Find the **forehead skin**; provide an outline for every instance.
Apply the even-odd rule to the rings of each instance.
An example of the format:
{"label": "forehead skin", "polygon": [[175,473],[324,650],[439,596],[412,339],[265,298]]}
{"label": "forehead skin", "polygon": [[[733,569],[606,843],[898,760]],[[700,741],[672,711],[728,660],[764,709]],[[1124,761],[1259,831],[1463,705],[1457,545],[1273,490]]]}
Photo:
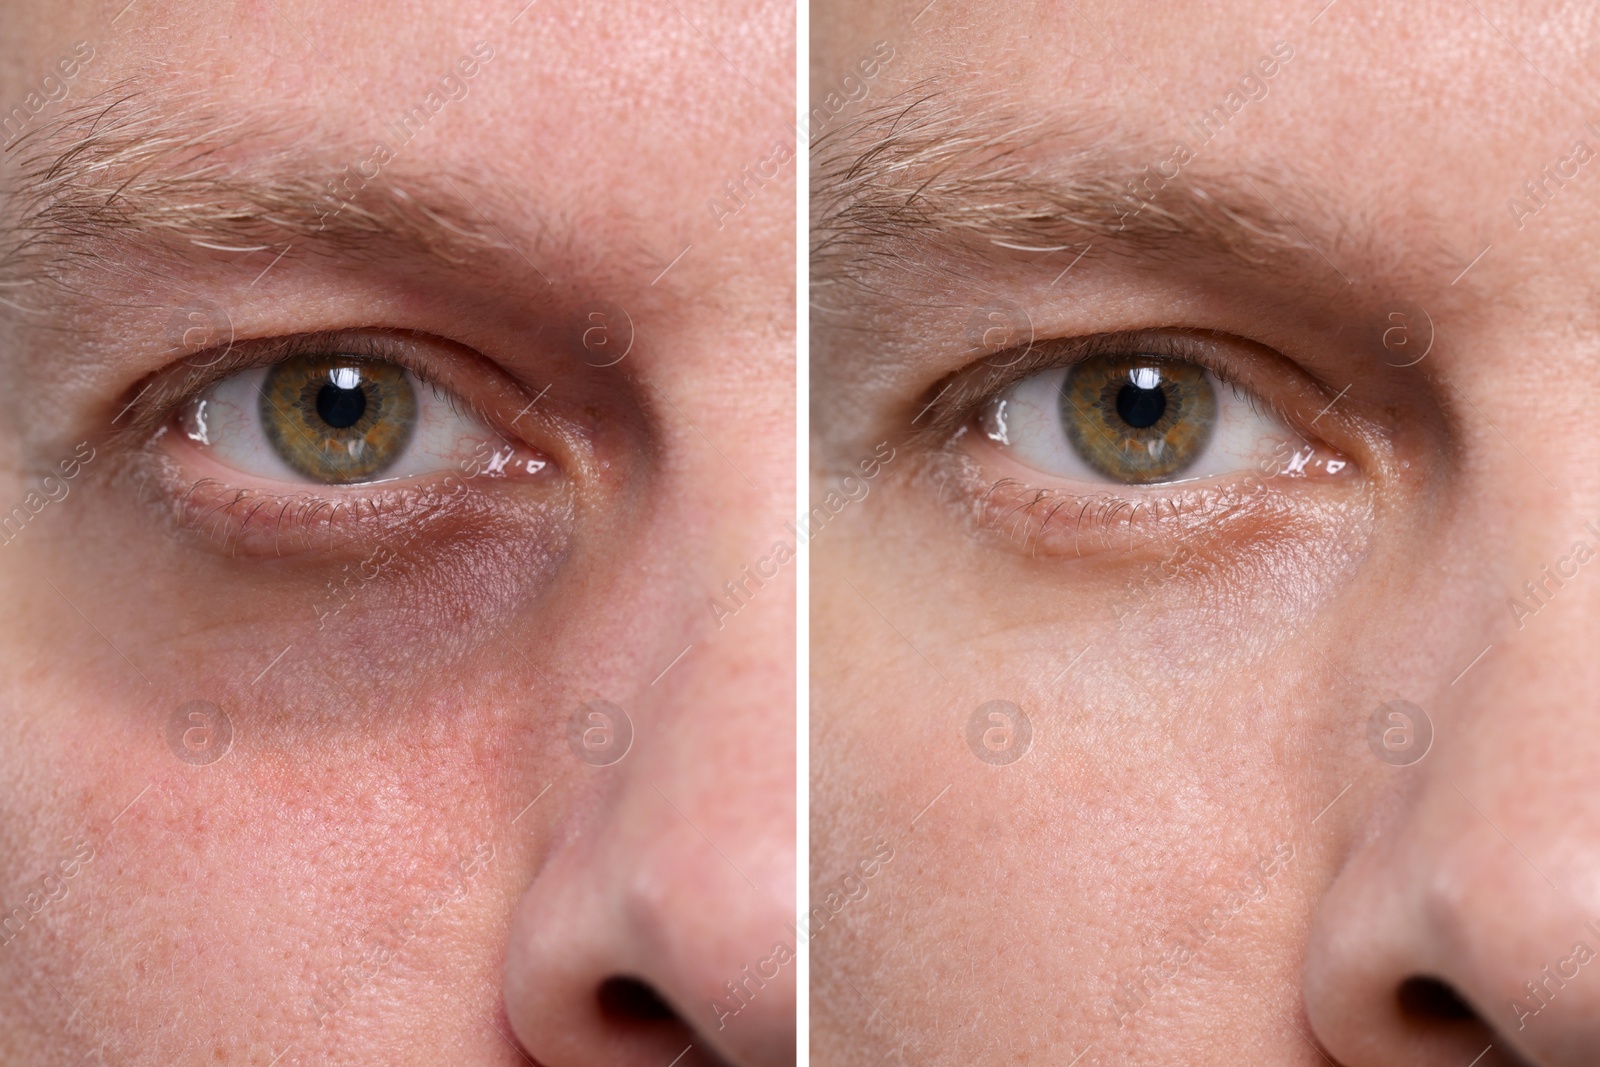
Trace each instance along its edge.
{"label": "forehead skin", "polygon": [[[487,216],[487,239],[466,267],[385,246],[382,255],[189,252],[155,270],[117,269],[120,246],[71,260],[68,282],[107,279],[109,300],[64,331],[37,317],[38,289],[0,289],[0,334],[5,416],[4,500],[24,499],[36,461],[54,462],[173,352],[166,309],[196,296],[226,305],[237,328],[267,334],[374,326],[418,330],[483,350],[531,397],[555,375],[551,397],[593,421],[620,411],[603,480],[630,490],[573,539],[558,581],[543,582],[538,543],[406,541],[409,564],[370,583],[328,638],[306,611],[336,567],[298,586],[290,568],[185,558],[118,486],[85,478],[0,559],[0,583],[19,604],[0,636],[5,709],[0,760],[0,903],[16,907],[81,838],[94,858],[0,955],[0,1059],[31,1063],[522,1063],[501,993],[513,921],[545,922],[550,899],[636,901],[630,952],[691,963],[693,997],[674,1005],[703,1030],[722,980],[767,957],[793,911],[793,568],[720,632],[706,609],[708,593],[765,554],[793,506],[793,167],[781,167],[734,217],[719,220],[707,202],[792,134],[793,10],[782,3],[384,4],[7,2],[0,5],[0,103],[24,103],[82,39],[95,57],[33,123],[38,131],[72,107],[126,97],[158,117],[197,109],[220,124],[200,134],[228,174],[247,173],[260,158],[356,162],[483,40],[495,54],[370,189],[470,190],[471,204],[445,203],[450,221]],[[616,376],[555,374],[537,330],[599,298],[630,312],[639,341]],[[483,845],[494,857],[325,1028],[306,1016],[319,985],[353,965]],[[793,1036],[793,967],[736,1024],[687,1055],[782,1063]],[[202,769],[174,762],[162,730],[172,707],[214,693],[236,710],[234,750]],[[567,711],[600,694],[630,707],[637,733],[626,761],[600,770],[576,762],[566,745]]]}
{"label": "forehead skin", "polygon": [[[1067,252],[1031,257],[995,247],[977,224],[955,250],[932,234],[860,234],[822,209],[812,376],[820,489],[913,419],[944,377],[977,358],[966,332],[973,308],[1007,302],[1025,307],[1041,337],[1194,324],[1278,347],[1388,428],[1394,461],[1375,482],[1375,512],[1314,541],[1220,562],[1155,594],[1130,625],[1115,621],[1125,574],[1057,559],[1019,562],[975,539],[909,458],[816,545],[813,603],[813,904],[884,838],[896,853],[814,948],[813,1051],[827,1062],[1064,1063],[1320,1064],[1302,979],[1313,925],[1342,871],[1411,892],[1432,869],[1438,957],[1476,961],[1449,974],[1498,1031],[1517,1029],[1505,1006],[1526,979],[1566,952],[1595,903],[1592,846],[1600,802],[1586,770],[1591,736],[1595,586],[1571,585],[1522,632],[1506,601],[1571,545],[1600,506],[1589,423],[1595,402],[1600,174],[1590,162],[1533,217],[1519,219],[1506,202],[1595,135],[1595,10],[1583,4],[1434,3],[1236,4],[819,3],[813,4],[813,107],[884,40],[895,53],[817,152],[825,174],[841,175],[874,149],[893,115],[937,114],[939,135],[975,141],[893,188],[980,176],[1000,142],[1027,172],[1060,181],[1090,136],[1117,183],[1160,160],[1282,40],[1294,53],[1157,201],[1173,206],[1191,189],[1264,192],[1250,213],[1283,218],[1301,247],[1263,271],[1181,244],[1160,255],[1086,228]],[[1296,851],[1276,883],[1121,1029],[1112,999],[1280,842]],[[1372,708],[1399,695],[1425,705],[1438,732],[1426,761],[1401,773],[1372,759],[1363,734]],[[1384,369],[1365,339],[1395,299],[1428,309],[1441,339],[1426,363],[1404,378]],[[1033,716],[1033,748],[1019,763],[997,769],[974,760],[964,733],[972,708],[1000,697]],[[1353,1062],[1457,1062],[1438,1043]],[[1489,1043],[1507,1044],[1479,1024],[1458,1033],[1464,1065]],[[1089,239],[1103,243],[1056,288],[1050,282]],[[1560,887],[1559,895],[1505,844],[1508,838]],[[1412,882],[1393,876],[1413,856]]]}

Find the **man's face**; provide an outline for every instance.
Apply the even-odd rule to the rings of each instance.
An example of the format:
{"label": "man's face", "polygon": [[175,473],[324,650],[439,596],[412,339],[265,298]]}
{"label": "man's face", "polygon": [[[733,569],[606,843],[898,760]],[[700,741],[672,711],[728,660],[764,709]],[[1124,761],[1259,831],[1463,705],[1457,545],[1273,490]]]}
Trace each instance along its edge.
{"label": "man's face", "polygon": [[[812,123],[827,126],[813,171],[816,490],[812,611],[814,1052],[828,1063],[1580,1064],[1600,1050],[1600,737],[1595,730],[1600,517],[1594,430],[1600,351],[1600,137],[1593,12],[1555,5],[1303,4],[994,6],[953,3],[816,7]],[[881,441],[894,457],[865,476]]]}
{"label": "man's face", "polygon": [[0,600],[0,1061],[33,1064],[514,1064],[791,1063],[794,1033],[793,894],[793,566],[770,561],[793,501],[792,10],[743,4],[200,5],[142,0],[132,5],[8,3],[0,75],[7,149],[0,251]]}

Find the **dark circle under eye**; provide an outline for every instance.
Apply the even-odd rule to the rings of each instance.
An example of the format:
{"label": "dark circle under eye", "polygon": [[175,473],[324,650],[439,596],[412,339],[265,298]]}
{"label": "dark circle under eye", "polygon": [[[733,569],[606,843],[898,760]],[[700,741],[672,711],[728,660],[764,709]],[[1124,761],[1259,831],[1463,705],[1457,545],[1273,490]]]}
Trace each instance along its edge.
{"label": "dark circle under eye", "polygon": [[1073,448],[1086,463],[1109,478],[1131,485],[1172,480],[1197,460],[1209,442],[1216,423],[1216,396],[1205,369],[1185,361],[1149,355],[1134,354],[1091,358],[1068,369],[1061,386],[1060,411],[1063,428]]}
{"label": "dark circle under eye", "polygon": [[373,480],[403,454],[415,428],[417,412],[416,394],[406,370],[390,362],[346,355],[297,356],[268,370],[261,388],[260,418],[267,438],[282,459],[301,474],[325,484],[341,484]]}

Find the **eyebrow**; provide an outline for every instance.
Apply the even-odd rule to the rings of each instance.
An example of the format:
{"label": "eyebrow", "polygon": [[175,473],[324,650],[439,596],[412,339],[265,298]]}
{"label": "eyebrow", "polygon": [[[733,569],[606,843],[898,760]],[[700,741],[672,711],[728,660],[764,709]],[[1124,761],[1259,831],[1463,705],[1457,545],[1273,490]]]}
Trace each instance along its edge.
{"label": "eyebrow", "polygon": [[76,264],[100,259],[105,251],[136,243],[180,252],[186,247],[258,255],[262,263],[296,245],[309,251],[356,255],[404,250],[457,265],[488,249],[543,276],[535,261],[492,220],[493,196],[464,175],[410,174],[372,167],[376,140],[354,148],[327,143],[312,132],[254,116],[225,117],[199,98],[164,99],[126,85],[105,90],[7,145],[7,180],[0,206],[0,300],[38,282],[59,279]]}
{"label": "eyebrow", "polygon": [[1110,122],[1021,119],[997,103],[980,99],[962,104],[940,91],[914,87],[822,136],[814,146],[812,265],[820,283],[859,282],[913,249],[952,245],[1004,254],[1051,253],[1050,263],[1066,266],[1078,252],[1131,256],[1146,260],[1216,258],[1254,269],[1293,262],[1306,277],[1343,289],[1351,284],[1358,251],[1349,247],[1353,226],[1331,213],[1329,198],[1303,176],[1284,178],[1206,170],[1208,152],[1185,130],[1193,161],[1175,167],[1177,139],[1151,143],[1117,141]]}

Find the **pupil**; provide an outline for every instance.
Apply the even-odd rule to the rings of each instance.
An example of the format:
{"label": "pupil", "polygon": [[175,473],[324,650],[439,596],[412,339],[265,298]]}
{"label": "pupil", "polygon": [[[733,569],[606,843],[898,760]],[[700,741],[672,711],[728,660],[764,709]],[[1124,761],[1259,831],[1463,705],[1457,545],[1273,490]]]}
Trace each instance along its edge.
{"label": "pupil", "polygon": [[1167,398],[1164,390],[1158,386],[1154,388],[1144,388],[1131,383],[1122,386],[1117,395],[1116,402],[1117,413],[1122,420],[1134,428],[1142,429],[1153,425],[1161,419],[1167,407]]}
{"label": "pupil", "polygon": [[319,417],[330,426],[341,429],[354,425],[362,418],[367,406],[367,399],[364,390],[358,386],[354,388],[342,388],[332,383],[321,386],[316,399],[316,407]]}

